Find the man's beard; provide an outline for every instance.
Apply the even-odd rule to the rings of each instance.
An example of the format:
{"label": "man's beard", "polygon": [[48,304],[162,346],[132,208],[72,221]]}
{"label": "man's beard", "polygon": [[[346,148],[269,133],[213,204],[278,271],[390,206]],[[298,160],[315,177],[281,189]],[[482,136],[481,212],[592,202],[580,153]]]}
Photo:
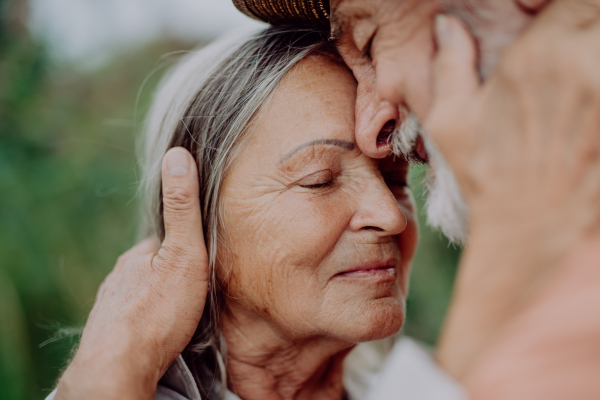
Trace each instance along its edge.
{"label": "man's beard", "polygon": [[414,160],[414,149],[417,138],[421,136],[428,155],[430,169],[425,179],[427,224],[440,230],[453,243],[461,245],[466,242],[468,227],[468,208],[462,196],[459,186],[451,169],[440,152],[435,145],[422,131],[415,115],[411,112],[407,119],[391,133],[390,139],[393,153],[399,156],[406,157],[409,161]]}

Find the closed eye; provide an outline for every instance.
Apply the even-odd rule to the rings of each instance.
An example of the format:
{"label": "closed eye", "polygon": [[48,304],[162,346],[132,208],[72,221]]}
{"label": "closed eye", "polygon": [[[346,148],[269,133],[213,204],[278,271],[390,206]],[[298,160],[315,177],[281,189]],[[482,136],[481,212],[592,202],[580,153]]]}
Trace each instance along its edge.
{"label": "closed eye", "polygon": [[401,188],[408,187],[407,175],[407,171],[390,171],[383,174],[383,177],[386,185],[390,186],[401,187]]}
{"label": "closed eye", "polygon": [[408,184],[405,180],[403,181],[395,180],[393,181],[387,180],[385,181],[388,186],[407,187],[408,185]]}
{"label": "closed eye", "polygon": [[337,177],[338,176],[328,169],[316,172],[304,177],[297,181],[292,184],[299,186],[303,188],[312,189],[322,189],[330,187],[334,184]]}
{"label": "closed eye", "polygon": [[326,182],[322,183],[307,185],[298,185],[304,188],[315,189],[317,189],[329,187],[333,185],[334,181],[333,179]]}

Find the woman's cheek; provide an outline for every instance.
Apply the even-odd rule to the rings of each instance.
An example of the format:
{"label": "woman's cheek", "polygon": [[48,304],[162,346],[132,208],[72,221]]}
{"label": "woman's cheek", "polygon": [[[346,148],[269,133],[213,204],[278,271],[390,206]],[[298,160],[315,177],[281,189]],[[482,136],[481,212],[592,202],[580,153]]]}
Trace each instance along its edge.
{"label": "woman's cheek", "polygon": [[316,267],[333,249],[341,236],[347,227],[350,219],[347,202],[343,193],[335,192],[327,194],[314,196],[308,196],[302,200],[296,209],[289,210],[295,213],[294,221],[296,225],[295,230],[297,234],[295,239],[300,247],[304,249],[313,257],[312,264]]}

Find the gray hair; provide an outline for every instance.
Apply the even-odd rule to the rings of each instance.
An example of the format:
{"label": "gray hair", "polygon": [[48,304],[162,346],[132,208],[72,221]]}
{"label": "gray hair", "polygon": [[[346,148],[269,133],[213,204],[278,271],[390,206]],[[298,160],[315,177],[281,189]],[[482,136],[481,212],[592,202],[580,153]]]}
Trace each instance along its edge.
{"label": "gray hair", "polygon": [[142,162],[144,171],[141,189],[145,198],[144,235],[156,234],[163,241],[165,232],[162,210],[161,175],[161,161],[168,149],[179,146],[186,148],[195,158],[198,166],[200,189],[200,202],[203,219],[203,227],[209,259],[210,287],[204,311],[196,333],[183,355],[194,374],[203,398],[221,398],[226,385],[225,362],[225,344],[219,332],[219,317],[225,306],[225,298],[217,282],[216,268],[219,264],[217,246],[226,246],[222,232],[222,203],[219,195],[224,177],[243,145],[247,128],[273,92],[284,75],[297,63],[311,53],[335,54],[335,48],[327,39],[327,33],[311,27],[303,28],[272,27],[253,34],[221,40],[186,56],[167,74],[157,91],[146,122]]}

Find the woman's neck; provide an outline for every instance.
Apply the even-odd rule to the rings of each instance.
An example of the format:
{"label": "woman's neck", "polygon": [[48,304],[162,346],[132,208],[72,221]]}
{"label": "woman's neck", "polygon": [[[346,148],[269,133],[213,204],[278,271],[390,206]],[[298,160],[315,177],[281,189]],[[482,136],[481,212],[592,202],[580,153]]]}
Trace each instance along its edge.
{"label": "woman's neck", "polygon": [[324,338],[306,339],[299,343],[275,331],[271,325],[260,318],[243,313],[226,312],[221,321],[222,332],[227,344],[227,383],[229,388],[244,400],[293,400],[307,399],[340,400],[344,397],[343,376],[343,360],[353,346],[351,344]]}

